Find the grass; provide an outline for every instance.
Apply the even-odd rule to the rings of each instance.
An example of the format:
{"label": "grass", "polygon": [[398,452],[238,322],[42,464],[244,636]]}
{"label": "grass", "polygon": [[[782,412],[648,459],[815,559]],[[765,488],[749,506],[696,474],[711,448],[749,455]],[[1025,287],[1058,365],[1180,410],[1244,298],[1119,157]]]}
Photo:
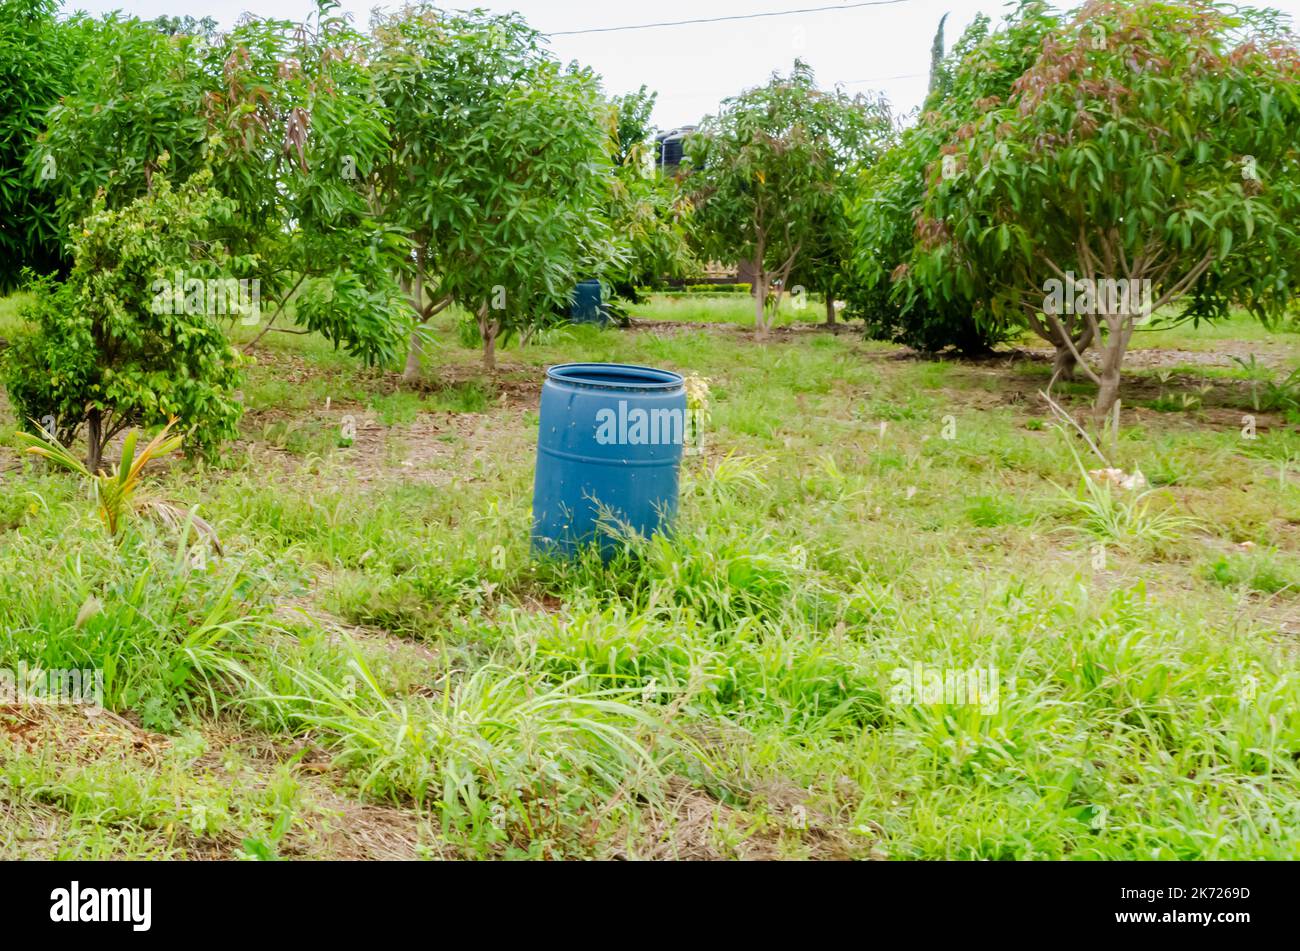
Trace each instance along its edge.
{"label": "grass", "polygon": [[[1141,327],[1134,335],[1131,345],[1132,349],[1158,348],[1184,350],[1219,350],[1224,342],[1245,343],[1269,346],[1279,343],[1279,333],[1292,343],[1300,329],[1300,325],[1293,317],[1274,328],[1266,327],[1247,313],[1238,311],[1222,320],[1196,325],[1189,321],[1171,326],[1157,322],[1152,328]],[[1168,322],[1177,318],[1176,310],[1159,314]]]}
{"label": "grass", "polygon": [[[7,404],[0,405],[0,663],[104,669],[106,713],[13,704],[0,708],[0,857],[293,859],[297,857],[1300,858],[1300,692],[1294,640],[1300,632],[1300,436],[1277,414],[1260,411],[1258,438],[1244,438],[1239,420],[1249,380],[1231,359],[1132,384],[1156,396],[1216,384],[1198,407],[1171,413],[1128,404],[1112,464],[1150,479],[1150,494],[1100,487],[1032,394],[1046,381],[1039,363],[917,362],[852,334],[797,333],[759,341],[726,328],[623,331],[564,326],[500,353],[501,372],[487,378],[445,314],[423,382],[403,389],[394,373],[357,367],[316,338],[269,334],[246,380],[243,437],[215,464],[158,466],[149,494],[207,519],[223,548],[197,559],[168,526],[137,518],[110,540],[79,482],[19,453]],[[711,379],[712,419],[705,455],[685,463],[679,529],[670,537],[628,541],[612,562],[536,563],[527,547],[541,367],[565,360],[617,360],[685,370]],[[899,693],[915,672],[992,672],[996,703]],[[746,300],[653,301],[653,319],[747,323]],[[1293,336],[1256,337],[1243,323],[1224,350],[1295,362]],[[1167,333],[1165,349],[1193,350],[1182,328]],[[1076,410],[1090,399],[1081,387],[1057,391]]]}
{"label": "grass", "polygon": [[1226,587],[1239,587],[1251,592],[1270,596],[1283,594],[1300,590],[1300,565],[1294,553],[1284,554],[1269,550],[1261,551],[1249,550],[1243,553],[1236,552],[1224,554],[1207,563],[1206,574],[1209,579]]}
{"label": "grass", "polygon": [[[629,306],[629,314],[637,319],[680,321],[703,323],[729,323],[752,327],[754,322],[754,300],[749,294],[691,294],[678,297],[654,296],[643,303]],[[796,323],[817,323],[825,320],[825,306],[821,299],[808,296],[798,300],[786,295],[773,322],[773,326],[785,326]]]}

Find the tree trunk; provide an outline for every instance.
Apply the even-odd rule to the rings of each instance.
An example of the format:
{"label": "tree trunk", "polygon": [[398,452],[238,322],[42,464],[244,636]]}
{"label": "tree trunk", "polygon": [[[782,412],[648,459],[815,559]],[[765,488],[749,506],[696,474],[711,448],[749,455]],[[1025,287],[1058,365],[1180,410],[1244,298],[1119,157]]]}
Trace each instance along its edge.
{"label": "tree trunk", "polygon": [[478,311],[478,321],[483,343],[483,368],[489,372],[495,372],[497,368],[495,353],[495,343],[499,329],[498,322],[494,319],[490,319],[488,306],[485,302]]}
{"label": "tree trunk", "polygon": [[[407,357],[401,380],[406,383],[412,382],[418,377],[423,353],[418,328],[411,333]],[[417,314],[422,314],[424,305],[423,275],[417,276],[413,286],[404,278],[401,283],[413,304]]]}
{"label": "tree trunk", "polygon": [[826,294],[826,324],[829,326],[836,324],[836,313],[834,296],[828,291]]}
{"label": "tree trunk", "polygon": [[[1053,373],[1059,380],[1070,381],[1075,380],[1078,361],[1064,337],[1054,326],[1031,321],[1031,328],[1050,343],[1055,349],[1053,360]],[[1084,321],[1081,329],[1075,326],[1076,320],[1061,319],[1061,323],[1063,331],[1068,335],[1080,357],[1088,350],[1094,341],[1094,334],[1091,326]]]}
{"label": "tree trunk", "polygon": [[1053,376],[1063,381],[1073,381],[1076,375],[1075,371],[1077,362],[1073,354],[1066,345],[1057,343],[1053,361]]}
{"label": "tree trunk", "polygon": [[86,465],[88,470],[93,474],[97,473],[101,464],[103,449],[102,415],[100,409],[90,409],[87,419],[87,444],[88,442]]}
{"label": "tree trunk", "polygon": [[1119,394],[1123,358],[1132,332],[1131,318],[1121,318],[1107,317],[1108,329],[1100,367],[1098,373],[1100,380],[1094,410],[1094,418],[1098,426],[1102,426],[1113,409]]}
{"label": "tree trunk", "polygon": [[755,332],[757,336],[765,336],[767,331],[766,320],[766,307],[768,290],[766,273],[760,269],[756,274],[754,287],[755,299]]}
{"label": "tree trunk", "polygon": [[410,337],[408,353],[401,379],[405,383],[413,382],[418,377],[423,353],[418,331],[413,331]]}
{"label": "tree trunk", "polygon": [[1107,365],[1100,371],[1101,383],[1098,389],[1094,411],[1094,419],[1098,426],[1103,425],[1110,414],[1118,398],[1120,382],[1120,372],[1118,364],[1113,368]]}

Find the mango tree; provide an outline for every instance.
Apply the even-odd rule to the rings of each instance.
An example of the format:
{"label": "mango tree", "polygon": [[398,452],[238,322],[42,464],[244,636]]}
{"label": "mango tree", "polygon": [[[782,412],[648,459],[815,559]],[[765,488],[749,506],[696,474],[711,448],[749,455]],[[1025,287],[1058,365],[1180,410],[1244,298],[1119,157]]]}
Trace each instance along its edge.
{"label": "mango tree", "polygon": [[[917,217],[927,192],[943,181],[943,150],[957,133],[990,108],[1007,100],[1013,85],[1037,58],[1045,37],[1058,26],[1061,18],[1043,3],[1024,3],[994,32],[987,17],[977,16],[946,57],[942,56],[942,21],[936,38],[930,90],[918,120],[903,131],[898,142],[879,162],[859,173],[852,213],[854,237],[854,281],[847,295],[851,313],[864,319],[869,336],[901,343],[928,353],[952,347],[970,356],[990,351],[1008,332],[989,320],[981,286],[921,281],[913,263],[918,251]],[[1062,343],[1060,351],[1072,366],[1073,359]]]}
{"label": "mango tree", "polygon": [[333,13],[334,3],[319,3],[317,14],[304,23],[251,19],[214,44],[202,44],[204,71],[217,80],[205,89],[201,107],[207,130],[205,154],[214,171],[214,187],[239,203],[238,229],[225,236],[235,254],[253,256],[277,306],[260,333],[269,332],[281,313],[287,313],[302,332],[315,331],[369,363],[392,364],[400,359],[410,322],[394,273],[395,264],[409,256],[410,247],[399,229],[377,216],[365,181],[387,153],[387,118],[369,70],[367,38]]}
{"label": "mango tree", "polygon": [[835,324],[837,314],[835,305],[837,298],[852,299],[854,295],[857,245],[850,213],[856,193],[854,176],[846,172],[835,181],[832,192],[811,219],[808,239],[799,260],[790,277],[792,288],[820,293],[825,310],[825,323],[829,326]]}
{"label": "mango tree", "polygon": [[638,287],[685,275],[694,264],[688,230],[692,207],[677,178],[657,168],[652,155],[654,129],[649,119],[657,96],[642,86],[638,91],[612,98],[616,133],[609,141],[612,150],[613,174],[603,215],[610,223],[617,253],[609,257],[599,274],[613,290],[614,296],[637,302]]}
{"label": "mango tree", "polygon": [[[1096,390],[1095,415],[1104,418],[1118,398],[1122,362],[1135,330],[1164,306],[1181,302],[1184,317],[1213,318],[1238,305],[1266,321],[1281,314],[1300,281],[1300,152],[1294,135],[1300,118],[1300,51],[1270,16],[1195,0],[1167,3],[1116,3],[1100,0],[1086,4],[1049,37],[1006,101],[990,101],[950,139],[932,174],[918,229],[925,250],[916,265],[922,279],[946,292],[987,299],[991,319],[1029,328],[1047,340],[1064,343]],[[1089,343],[1102,351],[1095,367],[1081,358]]]}
{"label": "mango tree", "polygon": [[[411,241],[415,251],[403,266],[417,319],[422,322],[454,301],[472,316],[482,341],[485,368],[494,369],[497,340],[567,303],[576,279],[612,251],[607,226],[599,212],[609,184],[609,111],[590,71],[563,67],[542,47],[541,36],[516,14],[448,13],[427,5],[415,5],[379,19],[375,25],[372,70],[390,123],[389,152],[371,180],[376,208]],[[415,336],[408,356],[407,377],[419,372],[419,336]]]}
{"label": "mango tree", "polygon": [[789,286],[790,275],[829,228],[844,227],[833,212],[843,198],[839,183],[848,168],[872,163],[888,144],[893,129],[887,108],[863,96],[818,90],[812,69],[797,60],[789,77],[774,75],[768,83],[724,101],[717,115],[706,117],[698,131],[688,137],[685,145],[688,173],[684,186],[695,207],[694,233],[701,255],[711,260],[751,263],[755,274],[755,328],[760,336],[768,330],[769,293],[772,314]]}
{"label": "mango tree", "polygon": [[43,275],[66,267],[68,261],[59,236],[57,212],[53,193],[42,185],[54,177],[58,167],[45,157],[29,166],[48,110],[70,91],[84,58],[88,24],[82,16],[63,21],[57,20],[55,0],[8,0],[0,5],[0,223],[0,293],[15,288],[25,267]]}

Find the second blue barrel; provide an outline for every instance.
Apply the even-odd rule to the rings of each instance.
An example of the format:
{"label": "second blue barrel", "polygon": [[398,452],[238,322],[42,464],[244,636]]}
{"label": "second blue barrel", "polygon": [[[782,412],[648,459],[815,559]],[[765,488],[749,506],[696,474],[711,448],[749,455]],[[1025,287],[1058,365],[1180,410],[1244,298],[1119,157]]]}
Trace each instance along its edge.
{"label": "second blue barrel", "polygon": [[590,323],[603,324],[606,320],[605,308],[603,302],[601,283],[597,280],[585,280],[577,283],[571,299],[570,319],[576,323]]}
{"label": "second blue barrel", "polygon": [[601,520],[628,527],[647,536],[666,527],[676,513],[680,469],[687,419],[684,380],[678,373],[641,366],[597,363],[574,363],[549,367],[542,391],[533,509],[532,547],[542,553],[564,556],[599,537],[606,554],[617,545],[600,527]]}

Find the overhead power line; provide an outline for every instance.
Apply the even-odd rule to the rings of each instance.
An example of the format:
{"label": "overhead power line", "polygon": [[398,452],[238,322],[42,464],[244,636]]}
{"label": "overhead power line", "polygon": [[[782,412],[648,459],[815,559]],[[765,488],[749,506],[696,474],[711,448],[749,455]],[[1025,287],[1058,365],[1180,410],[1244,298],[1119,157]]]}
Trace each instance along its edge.
{"label": "overhead power line", "polygon": [[[915,72],[917,73],[898,74],[890,76],[883,76],[843,81],[831,81],[824,84],[826,88],[867,84],[895,80],[919,78],[929,76],[928,72]],[[697,92],[698,88],[691,89],[659,90],[660,96],[685,96]]]}
{"label": "overhead power line", "polygon": [[923,72],[916,73],[899,74],[891,76],[884,76],[839,82],[831,85],[855,85],[893,80],[917,78],[929,75]]}
{"label": "overhead power line", "polygon": [[862,2],[769,12],[672,21],[667,21],[633,25],[595,28],[548,33],[551,37],[627,31],[755,19],[777,17],[801,14],[848,10],[870,7],[893,5],[910,2],[912,0],[869,0]]}

